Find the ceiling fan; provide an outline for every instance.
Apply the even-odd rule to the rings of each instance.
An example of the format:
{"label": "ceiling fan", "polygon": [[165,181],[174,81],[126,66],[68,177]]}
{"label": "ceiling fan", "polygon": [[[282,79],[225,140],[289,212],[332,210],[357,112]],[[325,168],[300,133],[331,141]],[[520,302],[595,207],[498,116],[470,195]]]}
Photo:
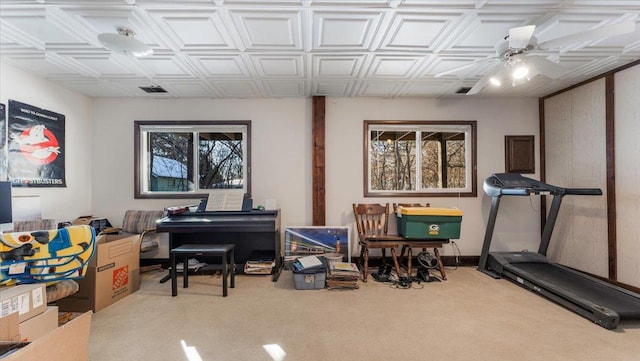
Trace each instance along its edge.
{"label": "ceiling fan", "polygon": [[449,74],[455,73],[473,66],[477,66],[481,64],[492,63],[488,71],[469,91],[467,95],[477,94],[488,83],[494,86],[501,86],[505,81],[510,79],[513,87],[524,83],[539,74],[555,79],[566,73],[567,69],[556,63],[547,59],[546,55],[534,55],[538,52],[553,50],[572,45],[580,45],[586,42],[600,40],[613,36],[633,32],[635,28],[635,20],[630,20],[550,40],[540,43],[534,35],[535,25],[511,28],[505,39],[496,45],[496,55],[491,57],[478,60],[439,73],[434,76],[439,77]]}
{"label": "ceiling fan", "polygon": [[110,50],[125,55],[132,55],[136,57],[143,57],[153,54],[153,49],[149,46],[135,38],[136,34],[133,30],[123,26],[116,27],[117,33],[102,33],[97,36],[100,43]]}

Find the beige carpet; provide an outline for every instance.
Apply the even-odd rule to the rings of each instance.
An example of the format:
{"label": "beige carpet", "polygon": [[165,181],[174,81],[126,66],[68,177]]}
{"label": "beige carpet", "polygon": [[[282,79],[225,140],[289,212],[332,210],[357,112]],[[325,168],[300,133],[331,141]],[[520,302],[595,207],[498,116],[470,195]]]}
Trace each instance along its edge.
{"label": "beige carpet", "polygon": [[[268,276],[237,276],[235,289],[230,289],[228,298],[221,297],[221,278],[214,276],[191,276],[189,289],[179,288],[177,297],[170,297],[170,282],[158,284],[164,272],[144,273],[140,291],[93,315],[90,341],[90,361],[139,360],[188,360],[186,353],[197,353],[203,361],[224,360],[448,360],[537,360],[598,360],[640,360],[640,321],[623,322],[616,331],[606,330],[575,314],[505,280],[495,280],[471,268],[448,270],[448,281],[424,284],[411,289],[397,289],[371,280],[357,290],[343,291],[315,290],[294,290],[291,272],[284,271],[276,284]],[[283,357],[270,357],[262,345],[277,344],[287,354]]]}

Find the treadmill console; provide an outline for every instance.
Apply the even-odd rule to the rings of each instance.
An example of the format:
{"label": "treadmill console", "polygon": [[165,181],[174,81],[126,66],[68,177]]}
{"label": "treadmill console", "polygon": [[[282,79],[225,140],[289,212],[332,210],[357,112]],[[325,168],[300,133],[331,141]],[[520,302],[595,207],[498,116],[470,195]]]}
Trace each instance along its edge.
{"label": "treadmill console", "polygon": [[493,197],[504,195],[517,196],[527,196],[531,194],[548,195],[602,195],[602,191],[597,188],[564,188],[555,186],[533,179],[525,177],[517,173],[496,173],[491,176],[486,178],[484,182],[483,188],[486,194]]}
{"label": "treadmill console", "polygon": [[531,194],[548,194],[555,193],[558,188],[530,178],[524,177],[517,173],[497,173],[485,179],[483,187],[484,190],[488,195],[493,197],[501,195],[527,196]]}

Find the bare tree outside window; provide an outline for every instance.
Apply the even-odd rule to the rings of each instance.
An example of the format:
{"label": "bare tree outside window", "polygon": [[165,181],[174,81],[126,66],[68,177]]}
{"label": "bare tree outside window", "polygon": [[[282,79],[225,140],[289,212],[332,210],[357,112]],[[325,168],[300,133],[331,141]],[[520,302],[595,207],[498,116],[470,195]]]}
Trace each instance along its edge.
{"label": "bare tree outside window", "polygon": [[452,122],[414,121],[365,121],[365,158],[367,162],[365,169],[365,196],[405,196],[409,194],[444,196],[454,194],[458,196],[475,195],[475,152],[473,152],[475,141],[475,122],[460,121]]}

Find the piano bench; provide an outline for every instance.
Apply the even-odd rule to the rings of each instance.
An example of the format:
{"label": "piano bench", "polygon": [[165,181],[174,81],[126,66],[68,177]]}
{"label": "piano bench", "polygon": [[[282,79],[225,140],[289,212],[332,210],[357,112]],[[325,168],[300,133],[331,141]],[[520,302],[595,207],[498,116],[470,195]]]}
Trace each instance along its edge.
{"label": "piano bench", "polygon": [[170,273],[172,285],[172,296],[177,296],[177,281],[176,258],[183,257],[183,288],[188,288],[188,256],[221,256],[222,260],[223,296],[227,297],[227,276],[230,275],[230,287],[234,288],[235,269],[234,252],[235,245],[231,244],[184,244],[170,250],[171,269]]}

